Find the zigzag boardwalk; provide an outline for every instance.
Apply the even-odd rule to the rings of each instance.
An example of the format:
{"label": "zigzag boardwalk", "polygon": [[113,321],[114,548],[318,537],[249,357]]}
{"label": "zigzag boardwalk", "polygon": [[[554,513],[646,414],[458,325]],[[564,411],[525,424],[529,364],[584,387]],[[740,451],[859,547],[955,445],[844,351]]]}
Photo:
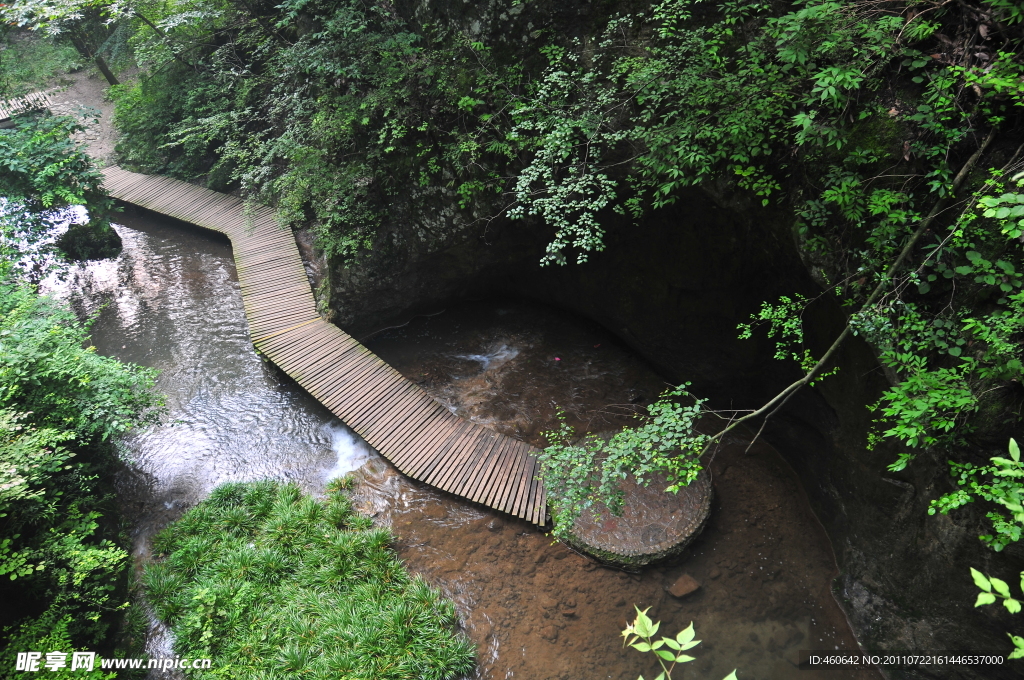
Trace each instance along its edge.
{"label": "zigzag boardwalk", "polygon": [[254,214],[244,214],[242,200],[166,177],[141,175],[113,167],[104,170],[106,188],[115,198],[228,235],[231,239],[244,305],[254,345],[405,474],[451,493],[541,525],[547,524],[545,495],[533,449],[528,445],[457,417],[344,332],[317,316],[311,289],[292,233],[278,226],[270,209],[261,206]]}

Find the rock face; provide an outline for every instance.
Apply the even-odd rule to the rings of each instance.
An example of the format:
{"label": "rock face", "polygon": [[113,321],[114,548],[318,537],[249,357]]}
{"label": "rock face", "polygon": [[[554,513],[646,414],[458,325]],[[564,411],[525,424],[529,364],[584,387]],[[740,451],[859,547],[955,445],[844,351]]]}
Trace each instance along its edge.
{"label": "rock face", "polygon": [[[637,227],[609,221],[606,251],[594,255],[588,264],[542,268],[538,266],[548,234],[538,225],[514,224],[469,230],[446,245],[417,246],[415,222],[393,231],[396,249],[372,257],[358,270],[332,269],[332,299],[341,327],[363,333],[456,298],[508,295],[527,297],[586,316],[603,324],[675,382],[691,381],[694,394],[711,398],[711,406],[726,409],[755,408],[796,377],[796,369],[771,359],[773,347],[764,340],[737,341],[735,328],[765,301],[786,293],[819,294],[792,245],[788,217],[734,204],[695,190],[684,195],[674,207],[653,215]],[[897,455],[892,449],[866,450],[866,436],[872,417],[864,406],[875,401],[887,384],[869,348],[855,338],[842,347],[839,374],[799,394],[767,426],[764,436],[784,454],[802,479],[814,509],[831,538],[842,573],[835,590],[864,646],[878,650],[962,649],[1007,652],[1006,631],[1014,631],[1014,620],[995,609],[973,610],[975,594],[968,571],[970,565],[1009,580],[1024,566],[1012,549],[997,555],[981,546],[979,518],[968,509],[949,517],[927,515],[928,501],[950,487],[943,460],[918,459],[908,471],[894,475],[884,469]],[[809,343],[819,355],[841,329],[843,315],[825,298],[810,309]],[[959,677],[1003,677],[987,668],[983,674],[967,669]],[[913,671],[892,671],[893,677],[920,677]]]}

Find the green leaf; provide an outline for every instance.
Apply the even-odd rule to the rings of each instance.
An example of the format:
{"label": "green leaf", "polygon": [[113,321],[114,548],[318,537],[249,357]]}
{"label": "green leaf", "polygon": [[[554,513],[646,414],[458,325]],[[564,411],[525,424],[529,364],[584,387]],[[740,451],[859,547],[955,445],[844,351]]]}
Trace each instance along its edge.
{"label": "green leaf", "polygon": [[652,629],[652,620],[645,614],[649,609],[649,607],[641,612],[637,607],[637,617],[634,623],[634,629],[637,634],[644,638],[649,638],[653,636],[654,632]]}
{"label": "green leaf", "polygon": [[736,669],[734,669],[730,674],[723,678],[723,680],[738,680],[737,676],[736,675]]}
{"label": "green leaf", "polygon": [[1012,598],[1007,598],[1002,602],[1006,608],[1011,614],[1015,614],[1021,611],[1021,606],[1020,602]]}
{"label": "green leaf", "polygon": [[695,636],[695,632],[694,627],[692,621],[688,627],[678,633],[676,638],[679,643],[684,644],[691,642]]}
{"label": "green leaf", "polygon": [[[631,645],[635,650],[642,652],[646,652],[651,651],[651,645],[645,642],[639,642]],[[994,602],[994,595],[992,600]]]}
{"label": "green leaf", "polygon": [[990,593],[979,593],[975,606],[976,607],[992,604],[996,601],[996,596]]}
{"label": "green leaf", "polygon": [[1014,461],[1019,462],[1020,460],[1020,450],[1018,444],[1012,437],[1009,441],[1009,450],[1011,457]]}
{"label": "green leaf", "polygon": [[[981,589],[987,592],[990,592],[992,588],[988,579],[979,571],[973,568],[970,568],[972,577],[976,586]],[[1024,572],[1022,572],[1022,583],[1024,583]]]}
{"label": "green leaf", "polygon": [[1008,585],[1005,581],[994,577],[990,577],[990,581],[993,587],[998,594],[1005,598],[1011,597],[1011,594]]}
{"label": "green leaf", "polygon": [[694,661],[696,658],[688,655],[682,654],[675,657],[675,661],[678,663],[684,663]]}
{"label": "green leaf", "polygon": [[656,655],[665,660],[670,661],[675,660],[675,655],[671,651],[665,650],[657,650]]}

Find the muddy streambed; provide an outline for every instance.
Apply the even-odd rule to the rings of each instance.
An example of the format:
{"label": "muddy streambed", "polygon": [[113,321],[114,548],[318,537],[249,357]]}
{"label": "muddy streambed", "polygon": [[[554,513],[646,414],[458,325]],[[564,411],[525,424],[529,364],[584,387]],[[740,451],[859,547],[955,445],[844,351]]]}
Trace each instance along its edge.
{"label": "muddy streambed", "polygon": [[[714,460],[715,498],[712,517],[703,534],[677,562],[632,574],[604,568],[556,543],[530,525],[451,497],[401,476],[279,370],[261,360],[251,348],[228,241],[214,235],[150,216],[127,212],[118,227],[126,248],[117,262],[100,262],[76,269],[60,289],[82,313],[96,313],[92,339],[99,352],[162,370],[157,389],[168,395],[169,414],[163,424],[137,433],[124,442],[136,465],[119,480],[119,494],[133,521],[135,559],[147,560],[149,536],[224,482],[267,478],[294,481],[316,494],[330,477],[358,468],[357,505],[396,534],[396,547],[407,564],[456,601],[468,635],[478,644],[477,678],[565,679],[654,677],[654,664],[635,651],[623,650],[619,633],[637,603],[673,633],[694,621],[701,643],[684,677],[719,679],[735,667],[742,679],[876,678],[872,672],[797,670],[798,649],[854,649],[855,641],[828,588],[836,570],[828,540],[810,513],[794,476],[777,452],[759,443],[746,455],[744,441],[731,441]],[[572,424],[594,430],[618,428],[666,386],[653,370],[595,325],[554,310],[518,302],[492,301],[463,305],[366,339],[368,346],[459,414],[539,445],[561,408]],[[694,576],[703,587],[681,600],[666,591],[683,572]]]}

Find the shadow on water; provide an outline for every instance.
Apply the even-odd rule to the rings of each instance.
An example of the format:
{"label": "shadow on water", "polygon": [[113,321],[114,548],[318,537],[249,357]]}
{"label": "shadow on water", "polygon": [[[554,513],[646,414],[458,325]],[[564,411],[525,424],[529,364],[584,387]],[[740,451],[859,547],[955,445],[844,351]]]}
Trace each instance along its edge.
{"label": "shadow on water", "polygon": [[[700,538],[674,563],[631,574],[603,568],[557,544],[528,524],[452,497],[405,478],[281,372],[261,360],[251,348],[229,244],[221,238],[168,221],[129,213],[118,228],[125,249],[118,261],[88,263],[55,288],[85,314],[97,314],[92,340],[101,353],[162,370],[157,388],[168,396],[169,415],[164,424],[137,432],[125,441],[134,466],[123,474],[117,491],[132,522],[136,565],[148,559],[149,537],[224,482],[270,478],[295,482],[312,493],[321,491],[326,480],[362,465],[354,495],[359,507],[396,533],[396,546],[407,565],[453,597],[479,651],[476,678],[632,678],[654,670],[646,658],[621,646],[619,633],[635,605],[646,608],[672,634],[694,620],[701,643],[689,675],[718,679],[737,666],[743,679],[878,677],[851,670],[822,675],[795,667],[798,649],[855,649],[854,639],[828,588],[836,569],[827,539],[810,513],[794,476],[774,450],[761,444],[745,455],[743,442],[733,441],[714,460],[716,492],[712,519]],[[667,386],[649,367],[594,324],[534,305],[499,301],[471,304],[379,334],[366,344],[456,413],[538,445],[562,408],[574,425],[595,431],[631,423],[630,415],[652,401]],[[703,584],[697,592],[678,600],[665,590],[685,571]],[[171,635],[154,625],[148,650],[155,656],[171,656]]]}

